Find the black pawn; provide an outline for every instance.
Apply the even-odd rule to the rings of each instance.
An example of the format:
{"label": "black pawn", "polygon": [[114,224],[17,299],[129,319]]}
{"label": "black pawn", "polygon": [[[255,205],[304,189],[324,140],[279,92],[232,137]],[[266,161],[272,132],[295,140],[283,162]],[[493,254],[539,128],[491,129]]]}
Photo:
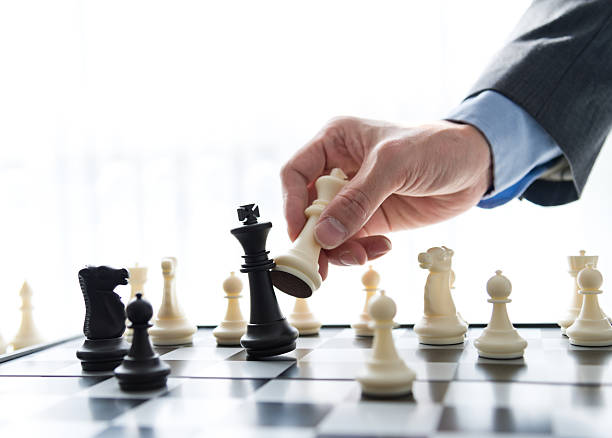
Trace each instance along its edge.
{"label": "black pawn", "polygon": [[250,322],[240,342],[245,349],[249,357],[254,358],[274,356],[293,351],[296,347],[296,340],[298,336],[298,331],[290,325],[283,316],[279,308],[273,288],[270,274],[270,270],[275,266],[274,261],[268,258],[268,252],[265,248],[267,236],[272,226],[271,222],[258,223],[259,209],[253,204],[239,207],[238,212],[239,221],[243,221],[243,226],[231,230],[232,234],[240,241],[245,253],[241,272],[248,274],[250,291]]}
{"label": "black pawn", "polygon": [[115,369],[115,375],[122,390],[129,391],[143,391],[156,389],[166,386],[167,377],[170,373],[170,367],[164,362],[159,357],[153,350],[148,334],[149,322],[153,314],[153,310],[151,304],[142,298],[142,294],[138,293],[135,299],[127,305],[127,316],[130,321],[133,332],[133,338],[130,350],[120,366]]}

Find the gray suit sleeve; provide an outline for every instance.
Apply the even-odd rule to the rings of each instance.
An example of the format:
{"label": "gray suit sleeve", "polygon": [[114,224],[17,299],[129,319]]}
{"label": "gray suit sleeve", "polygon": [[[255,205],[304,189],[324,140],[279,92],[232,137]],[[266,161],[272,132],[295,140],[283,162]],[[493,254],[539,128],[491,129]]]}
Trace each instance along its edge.
{"label": "gray suit sleeve", "polygon": [[470,92],[470,97],[489,88],[506,96],[524,109],[550,134],[564,153],[565,168],[572,170],[564,172],[563,165],[555,167],[558,172],[547,174],[533,183],[522,196],[540,205],[559,205],[578,199],[601,148],[612,126],[612,0],[535,0],[520,20],[509,41],[495,57]]}

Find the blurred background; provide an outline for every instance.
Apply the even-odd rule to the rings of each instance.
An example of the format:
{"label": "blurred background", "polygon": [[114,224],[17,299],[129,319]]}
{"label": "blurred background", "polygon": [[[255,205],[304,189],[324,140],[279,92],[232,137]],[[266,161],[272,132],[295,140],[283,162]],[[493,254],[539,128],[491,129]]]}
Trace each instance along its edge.
{"label": "blurred background", "polygon": [[[182,306],[197,324],[217,324],[224,316],[226,301],[220,283],[241,264],[241,248],[228,231],[239,224],[234,210],[242,203],[259,203],[262,219],[274,223],[267,245],[273,256],[290,248],[282,208],[279,171],[284,162],[334,115],[351,115],[414,124],[439,119],[459,103],[526,8],[528,1],[312,1],[303,3],[280,1],[191,2],[71,1],[23,1],[0,4],[0,234],[0,333],[9,341],[19,325],[19,290],[24,278],[33,286],[36,322],[48,337],[80,332],[84,309],[76,272],[86,264],[128,267],[137,263],[150,268],[144,294],[158,307],[162,292],[161,257],[178,257],[177,289]],[[599,255],[604,279],[612,274],[610,217],[611,149],[604,146],[581,201],[563,207],[543,208],[518,200],[494,210],[475,209],[447,223],[391,235],[393,251],[372,264],[382,277],[381,286],[397,301],[399,323],[415,323],[423,311],[423,287],[428,272],[418,268],[417,253],[443,244],[455,250],[455,303],[468,322],[487,322],[491,315],[484,284],[500,268],[514,284],[509,313],[514,322],[555,322],[569,301],[572,289],[566,257],[583,249]],[[310,300],[311,308],[324,323],[349,323],[357,318],[365,298],[360,278],[368,266],[333,268],[323,285]],[[278,293],[285,315],[291,312],[292,299]],[[248,283],[244,276],[243,313],[248,316]],[[612,301],[604,283],[603,307],[612,313]],[[130,294],[128,285],[116,289],[125,298]]]}

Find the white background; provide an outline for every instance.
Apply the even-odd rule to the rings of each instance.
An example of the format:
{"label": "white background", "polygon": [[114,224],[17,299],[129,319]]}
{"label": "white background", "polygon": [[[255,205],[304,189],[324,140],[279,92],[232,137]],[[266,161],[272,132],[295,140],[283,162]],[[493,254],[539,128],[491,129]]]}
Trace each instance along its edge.
{"label": "white background", "polygon": [[[161,295],[161,257],[178,256],[178,298],[194,322],[214,325],[223,317],[225,303],[220,285],[230,271],[239,269],[241,250],[228,230],[238,225],[234,209],[242,203],[258,202],[264,219],[274,223],[267,246],[273,255],[288,249],[278,175],[281,165],[332,116],[345,114],[414,124],[441,118],[460,101],[526,8],[528,1],[480,1],[360,2],[352,1],[266,2],[119,1],[3,2],[0,7],[0,274],[0,332],[9,340],[18,327],[19,286],[25,278],[33,285],[37,324],[50,337],[81,330],[83,306],[76,273],[84,265],[132,266],[136,261],[150,268],[145,293],[157,308]],[[417,254],[432,246],[447,245],[455,250],[456,305],[469,322],[486,322],[490,315],[484,283],[500,267],[514,284],[510,314],[514,322],[555,322],[569,299],[572,286],[565,257],[582,249],[599,254],[602,273],[612,275],[610,256],[610,147],[604,148],[580,203],[547,209],[516,200],[492,211],[475,209],[447,223],[392,235],[393,251],[373,264],[382,276],[381,286],[398,302],[398,322],[415,323],[422,311],[423,287],[427,272],[418,268]],[[311,307],[324,323],[350,323],[360,313],[364,296],[359,278],[366,268],[332,268],[328,279],[311,300]],[[288,315],[293,301],[279,293],[282,309]],[[604,293],[600,300],[612,312],[612,300]],[[248,316],[248,296],[246,292],[242,310]],[[128,286],[117,289],[125,298]]]}

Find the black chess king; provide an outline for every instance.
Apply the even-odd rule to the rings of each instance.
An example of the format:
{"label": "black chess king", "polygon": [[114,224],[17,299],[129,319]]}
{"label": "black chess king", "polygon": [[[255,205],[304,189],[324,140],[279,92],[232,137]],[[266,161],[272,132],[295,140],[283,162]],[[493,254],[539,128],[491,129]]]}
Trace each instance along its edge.
{"label": "black chess king", "polygon": [[250,321],[240,343],[246,350],[248,356],[252,358],[274,356],[289,352],[296,348],[297,330],[290,325],[283,316],[279,308],[271,280],[270,272],[275,266],[274,261],[268,258],[268,252],[265,247],[268,234],[272,226],[271,222],[258,223],[259,209],[253,204],[238,207],[238,218],[244,225],[230,231],[237,238],[244,250],[244,263],[241,267],[241,272],[248,274],[250,291]]}

